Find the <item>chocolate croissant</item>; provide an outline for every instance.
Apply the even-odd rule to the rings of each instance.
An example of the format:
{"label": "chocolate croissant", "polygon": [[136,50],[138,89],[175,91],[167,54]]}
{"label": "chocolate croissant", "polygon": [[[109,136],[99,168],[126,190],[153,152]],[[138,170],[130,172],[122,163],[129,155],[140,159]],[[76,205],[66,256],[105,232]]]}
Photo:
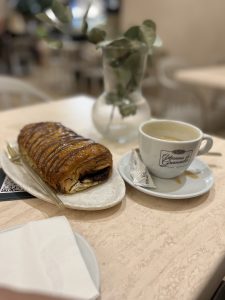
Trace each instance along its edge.
{"label": "chocolate croissant", "polygon": [[56,191],[62,193],[69,194],[77,192],[98,184],[105,180],[110,176],[112,169],[112,156],[110,152],[106,147],[91,140],[83,137],[68,128],[64,127],[61,123],[51,122],[42,122],[25,125],[19,133],[18,140],[19,149],[25,161],[35,170],[44,181]]}

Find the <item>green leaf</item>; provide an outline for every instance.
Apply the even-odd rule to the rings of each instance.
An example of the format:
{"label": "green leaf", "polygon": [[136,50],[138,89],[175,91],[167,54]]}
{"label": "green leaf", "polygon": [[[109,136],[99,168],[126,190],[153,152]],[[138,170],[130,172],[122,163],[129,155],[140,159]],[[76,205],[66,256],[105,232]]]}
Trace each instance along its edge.
{"label": "green leaf", "polygon": [[63,23],[68,23],[72,20],[72,16],[69,7],[64,6],[63,4],[56,0],[53,0],[51,8],[53,12],[59,21]]}
{"label": "green leaf", "polygon": [[130,69],[132,73],[135,73],[139,71],[141,63],[142,53],[138,52],[140,51],[134,51],[136,52],[132,52],[127,58],[124,63],[124,66],[128,69]]}
{"label": "green leaf", "polygon": [[156,27],[155,23],[151,20],[146,20],[142,23],[141,27],[142,37],[143,42],[145,42],[148,47],[150,54],[153,45],[156,38]]}
{"label": "green leaf", "polygon": [[134,103],[129,99],[124,99],[124,95],[120,95],[116,92],[111,92],[106,95],[106,103],[110,105],[117,106],[119,110],[122,117],[126,117],[130,115],[135,115],[137,110],[137,107],[135,103]]}
{"label": "green leaf", "polygon": [[125,37],[132,40],[137,40],[141,41],[141,31],[140,26],[133,26],[127,30],[124,34]]}
{"label": "green leaf", "polygon": [[92,29],[91,29],[88,34],[88,40],[93,43],[96,44],[97,44],[105,40],[106,34],[106,33],[103,29],[96,27]]}
{"label": "green leaf", "polygon": [[124,67],[125,67],[130,70],[131,76],[129,83],[128,81],[127,90],[129,92],[133,92],[138,86],[143,76],[143,66],[145,62],[144,60],[145,58],[141,52],[137,51],[133,53],[127,58],[127,59],[124,65]]}
{"label": "green leaf", "polygon": [[126,117],[131,115],[135,115],[137,110],[137,108],[136,104],[131,101],[127,99],[123,101],[119,106],[119,110],[122,117]]}
{"label": "green leaf", "polygon": [[155,23],[151,20],[145,20],[142,24],[141,26],[134,26],[127,30],[124,34],[125,37],[133,41],[134,42],[135,40],[136,42],[136,44],[133,43],[133,47],[137,47],[141,45],[137,43],[137,42],[144,43],[147,45],[150,54],[153,45],[156,38],[156,27]]}
{"label": "green leaf", "polygon": [[120,38],[113,41],[106,46],[104,50],[105,50],[105,54],[107,59],[108,59],[110,66],[116,68],[120,67],[124,62],[126,58],[130,55],[131,51],[131,43],[128,39],[124,38]]}
{"label": "green leaf", "polygon": [[59,22],[56,18],[56,20],[52,20],[46,13],[38,13],[40,14],[36,14],[35,17],[43,23],[55,28],[64,33],[68,33],[69,28],[69,24]]}
{"label": "green leaf", "polygon": [[150,28],[151,28],[155,31],[153,32],[156,32],[156,26],[155,22],[149,19],[145,20],[144,20],[142,24],[147,27]]}
{"label": "green leaf", "polygon": [[118,38],[112,41],[108,46],[109,47],[124,48],[126,49],[130,47],[131,45],[131,44],[130,40],[125,37],[120,37],[122,38]]}

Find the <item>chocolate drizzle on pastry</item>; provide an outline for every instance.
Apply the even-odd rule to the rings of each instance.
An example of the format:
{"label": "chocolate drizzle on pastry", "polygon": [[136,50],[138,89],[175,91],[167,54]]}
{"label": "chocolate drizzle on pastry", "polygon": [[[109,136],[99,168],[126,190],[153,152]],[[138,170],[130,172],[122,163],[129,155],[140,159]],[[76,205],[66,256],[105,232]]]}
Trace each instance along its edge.
{"label": "chocolate drizzle on pastry", "polygon": [[106,147],[91,140],[83,137],[74,132],[60,123],[52,122],[41,122],[29,124],[22,128],[18,137],[18,143],[20,151],[24,158],[30,165],[42,178],[46,182],[54,189],[58,192],[65,193],[74,193],[85,189],[100,183],[110,177],[112,169],[112,156],[110,152]]}

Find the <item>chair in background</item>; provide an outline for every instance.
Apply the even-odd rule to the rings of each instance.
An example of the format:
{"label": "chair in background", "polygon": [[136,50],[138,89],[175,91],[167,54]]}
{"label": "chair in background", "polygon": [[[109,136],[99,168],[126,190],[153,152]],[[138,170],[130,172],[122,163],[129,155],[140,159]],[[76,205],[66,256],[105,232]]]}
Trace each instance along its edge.
{"label": "chair in background", "polygon": [[161,117],[179,120],[188,122],[200,127],[203,128],[205,123],[203,106],[205,105],[204,101],[195,88],[178,82],[174,79],[174,75],[177,70],[187,68],[189,67],[188,63],[178,58],[171,57],[167,57],[160,60],[157,67],[157,73],[159,85],[159,101],[161,101]]}
{"label": "chair in background", "polygon": [[[210,98],[211,108],[212,110],[216,109],[220,109],[221,104],[224,112],[225,97],[225,93],[224,89],[214,88],[213,90],[212,88],[209,98]],[[221,66],[225,66],[225,59],[223,58],[216,58],[211,61],[210,65]]]}
{"label": "chair in background", "polygon": [[80,48],[78,52],[76,60],[76,64],[74,68],[77,84],[78,91],[87,93],[91,95],[99,95],[103,90],[103,77],[102,60],[101,51],[97,50],[95,46],[89,43],[85,43],[80,44]]}
{"label": "chair in background", "polygon": [[158,98],[159,89],[159,85],[156,74],[153,72],[154,70],[150,73],[150,72],[147,73],[145,78],[142,81],[142,91],[145,98],[146,98],[151,110],[151,114],[156,117],[160,116],[161,112],[161,104]]}
{"label": "chair in background", "polygon": [[148,56],[146,67],[146,69],[143,80],[142,81],[142,88],[143,94],[147,100],[149,104],[151,110],[151,114],[156,117],[160,117],[162,108],[161,106],[161,102],[159,99],[159,88],[160,86],[158,78],[158,71],[157,67],[160,61],[168,55],[167,51],[163,48],[155,48],[154,51],[154,55],[152,56]]}
{"label": "chair in background", "polygon": [[209,131],[213,133],[214,134],[220,134],[220,132],[224,132],[225,126],[224,113],[225,115],[225,94],[224,90],[214,89],[216,90],[212,90],[209,99],[210,106],[209,104],[210,113],[208,115],[208,122],[210,126]]}
{"label": "chair in background", "polygon": [[16,107],[28,105],[40,102],[46,102],[50,101],[50,97],[43,92],[29,84],[20,80],[19,79],[8,76],[0,76],[0,110],[4,110]]}

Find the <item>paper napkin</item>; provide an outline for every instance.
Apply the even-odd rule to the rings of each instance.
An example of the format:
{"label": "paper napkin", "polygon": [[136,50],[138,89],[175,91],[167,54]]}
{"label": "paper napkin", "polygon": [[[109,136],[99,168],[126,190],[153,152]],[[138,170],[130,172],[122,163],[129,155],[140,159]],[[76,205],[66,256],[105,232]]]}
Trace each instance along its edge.
{"label": "paper napkin", "polygon": [[31,222],[18,228],[8,231],[0,233],[0,285],[30,292],[46,293],[52,295],[66,297],[73,299],[96,299],[99,294],[90,276],[77,244],[75,237],[69,223],[65,217],[55,217],[39,221]]}
{"label": "paper napkin", "polygon": [[147,168],[144,164],[141,158],[141,156],[139,150],[140,149],[133,149],[131,153],[130,162],[130,174],[135,185],[140,186],[146,188],[156,188],[156,186]]}

